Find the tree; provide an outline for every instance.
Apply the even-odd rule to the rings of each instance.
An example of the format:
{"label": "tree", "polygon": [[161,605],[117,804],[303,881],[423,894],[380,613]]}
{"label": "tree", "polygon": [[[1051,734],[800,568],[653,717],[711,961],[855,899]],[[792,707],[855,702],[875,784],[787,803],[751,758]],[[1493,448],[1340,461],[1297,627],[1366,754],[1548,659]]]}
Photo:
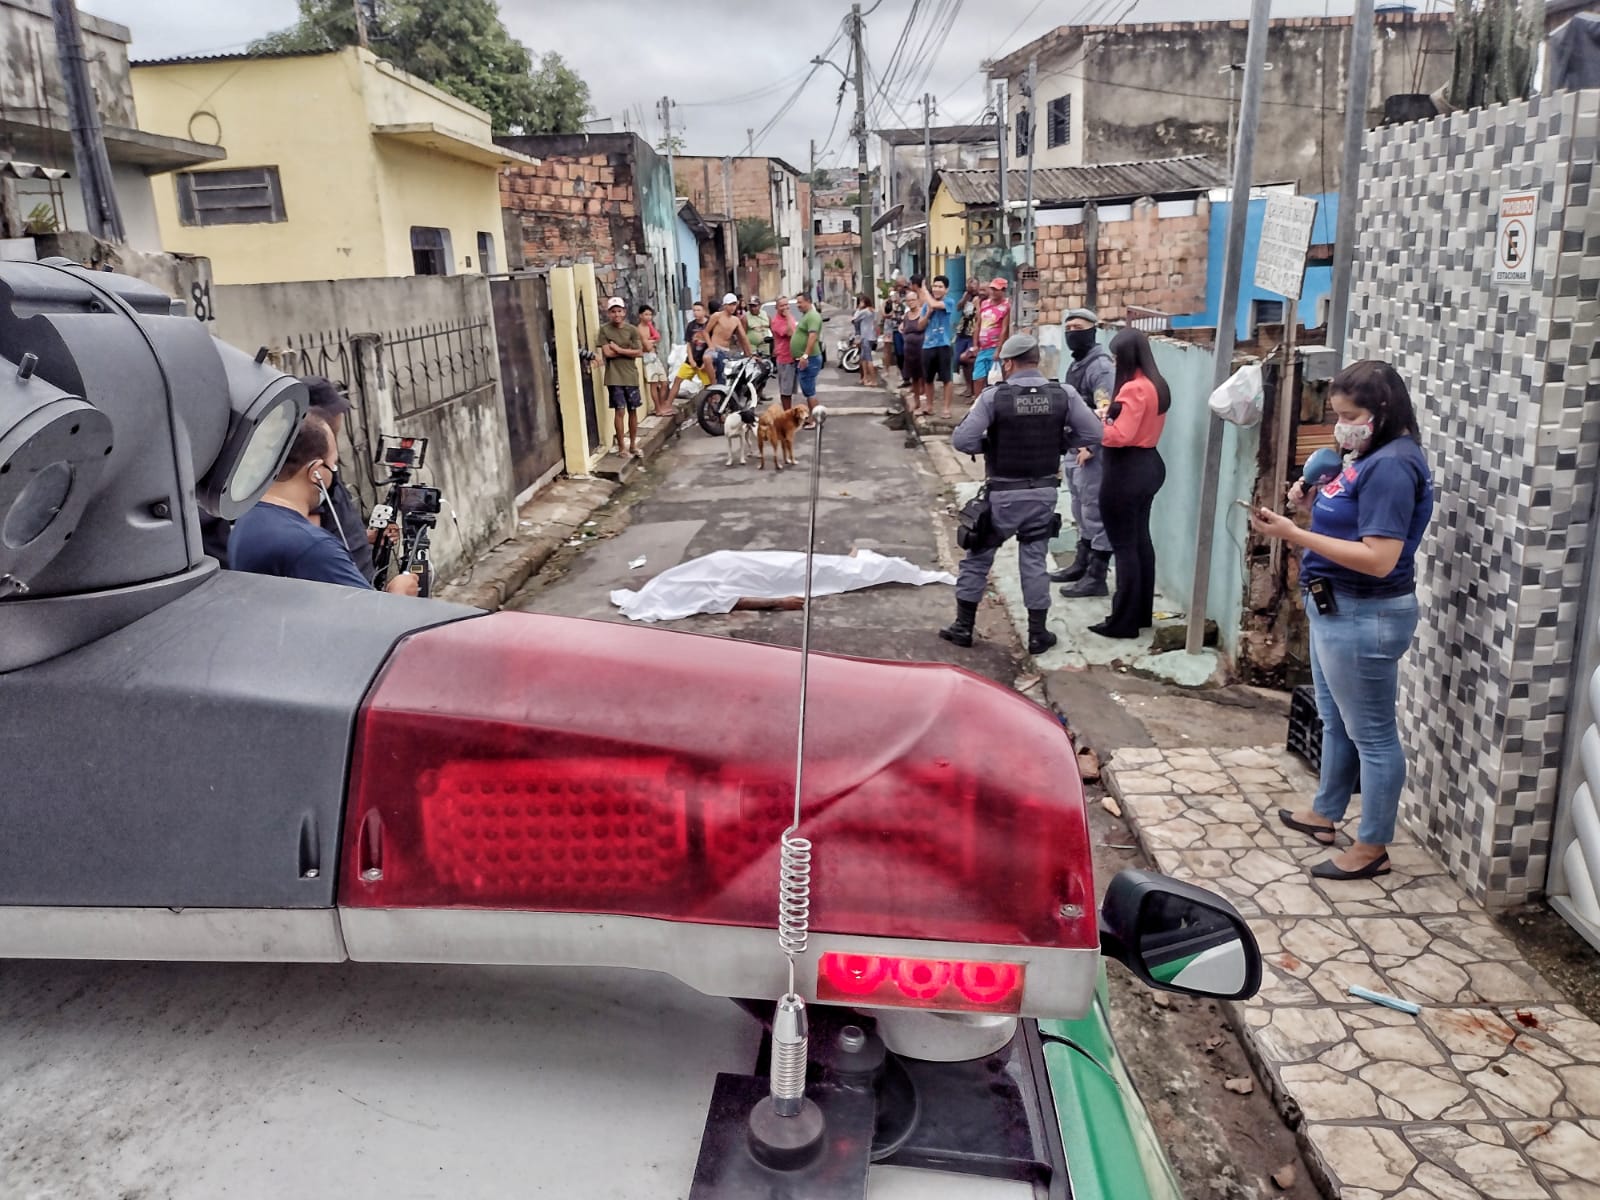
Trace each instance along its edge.
{"label": "tree", "polygon": [[[510,35],[501,21],[495,0],[371,0],[366,30],[373,50],[396,66],[489,113],[496,133],[579,132],[590,105],[588,85],[555,54],[545,54],[536,71],[532,52]],[[251,43],[251,53],[322,51],[342,48],[357,43],[354,7],[349,0],[298,0],[299,16],[295,25]]]}
{"label": "tree", "polygon": [[1449,99],[1454,108],[1463,109],[1521,99],[1530,96],[1539,42],[1543,39],[1544,7],[1542,0],[1464,0],[1456,5],[1454,20],[1455,53]]}
{"label": "tree", "polygon": [[591,110],[589,86],[554,52],[546,52],[532,77],[533,89],[533,102],[529,112],[533,132],[573,133],[582,131],[583,123]]}
{"label": "tree", "polygon": [[778,245],[778,238],[770,223],[764,219],[756,217],[745,217],[738,220],[736,226],[737,245],[741,262],[753,260],[763,253],[776,249]]}

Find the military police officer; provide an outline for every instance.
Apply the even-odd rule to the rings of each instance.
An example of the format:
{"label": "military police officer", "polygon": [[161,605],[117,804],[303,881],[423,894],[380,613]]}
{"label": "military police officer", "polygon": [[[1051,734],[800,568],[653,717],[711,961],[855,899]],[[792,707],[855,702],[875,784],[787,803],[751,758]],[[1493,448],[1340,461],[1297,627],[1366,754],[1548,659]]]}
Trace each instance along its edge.
{"label": "military police officer", "polygon": [[[1099,496],[1102,470],[1099,437],[1094,444],[1066,459],[1066,479],[1072,498],[1073,516],[1078,535],[1075,559],[1066,569],[1050,574],[1051,581],[1063,584],[1061,594],[1070,597],[1108,596],[1107,574],[1111,559],[1111,545],[1101,520]],[[1073,361],[1066,371],[1066,383],[1098,412],[1111,402],[1115,388],[1115,366],[1108,349],[1097,340],[1098,315],[1091,309],[1078,308],[1065,313],[1066,342]]]}
{"label": "military police officer", "polygon": [[969,546],[958,571],[956,620],[940,632],[940,637],[963,647],[972,645],[976,614],[997,549],[1011,537],[1017,538],[1022,590],[1029,617],[1028,651],[1034,655],[1049,649],[1058,639],[1045,628],[1050,599],[1047,559],[1048,542],[1059,528],[1056,506],[1062,456],[1100,442],[1102,425],[1077,392],[1045,377],[1039,370],[1039,344],[1033,336],[1021,334],[1008,338],[998,353],[1004,382],[984,389],[951,437],[954,448],[962,453],[985,455],[989,537]]}

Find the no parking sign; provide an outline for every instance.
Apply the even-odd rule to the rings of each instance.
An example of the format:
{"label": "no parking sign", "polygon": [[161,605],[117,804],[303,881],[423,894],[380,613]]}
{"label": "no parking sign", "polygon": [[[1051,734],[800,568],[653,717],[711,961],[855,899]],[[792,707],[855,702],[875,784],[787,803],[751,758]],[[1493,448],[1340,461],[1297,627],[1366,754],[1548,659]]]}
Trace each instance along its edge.
{"label": "no parking sign", "polygon": [[1505,193],[1501,196],[1497,226],[1493,280],[1496,285],[1529,286],[1532,281],[1532,262],[1538,203],[1538,192],[1528,191]]}

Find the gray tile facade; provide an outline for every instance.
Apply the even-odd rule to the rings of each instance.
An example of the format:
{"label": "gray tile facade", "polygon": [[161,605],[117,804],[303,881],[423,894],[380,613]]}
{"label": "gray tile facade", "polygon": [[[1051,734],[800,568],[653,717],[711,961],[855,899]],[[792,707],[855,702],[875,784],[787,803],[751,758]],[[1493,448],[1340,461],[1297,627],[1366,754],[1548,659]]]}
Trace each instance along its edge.
{"label": "gray tile facade", "polygon": [[[1436,486],[1437,513],[1417,559],[1423,620],[1401,673],[1401,728],[1412,770],[1401,816],[1473,896],[1494,907],[1517,904],[1542,891],[1547,870],[1593,511],[1595,466],[1600,453],[1600,196],[1590,195],[1600,125],[1600,91],[1564,94],[1380,129],[1368,136],[1347,359],[1376,358],[1392,361],[1412,389]],[[1492,279],[1500,194],[1538,190],[1531,287],[1497,286]]]}

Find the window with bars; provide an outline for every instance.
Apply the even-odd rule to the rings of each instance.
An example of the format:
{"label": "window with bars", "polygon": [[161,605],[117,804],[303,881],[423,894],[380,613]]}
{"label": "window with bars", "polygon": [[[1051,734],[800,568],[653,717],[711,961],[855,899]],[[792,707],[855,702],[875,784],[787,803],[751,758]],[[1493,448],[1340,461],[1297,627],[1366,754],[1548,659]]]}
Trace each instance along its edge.
{"label": "window with bars", "polygon": [[1024,157],[1028,154],[1031,135],[1030,112],[1026,109],[1020,109],[1016,115],[1016,148],[1015,153],[1018,158]]}
{"label": "window with bars", "polygon": [[181,224],[201,226],[253,223],[277,223],[287,220],[278,170],[275,166],[183,172],[176,175],[179,216]]}
{"label": "window with bars", "polygon": [[1069,144],[1071,139],[1070,121],[1071,117],[1071,98],[1069,94],[1049,100],[1047,110],[1047,145],[1052,148]]}

